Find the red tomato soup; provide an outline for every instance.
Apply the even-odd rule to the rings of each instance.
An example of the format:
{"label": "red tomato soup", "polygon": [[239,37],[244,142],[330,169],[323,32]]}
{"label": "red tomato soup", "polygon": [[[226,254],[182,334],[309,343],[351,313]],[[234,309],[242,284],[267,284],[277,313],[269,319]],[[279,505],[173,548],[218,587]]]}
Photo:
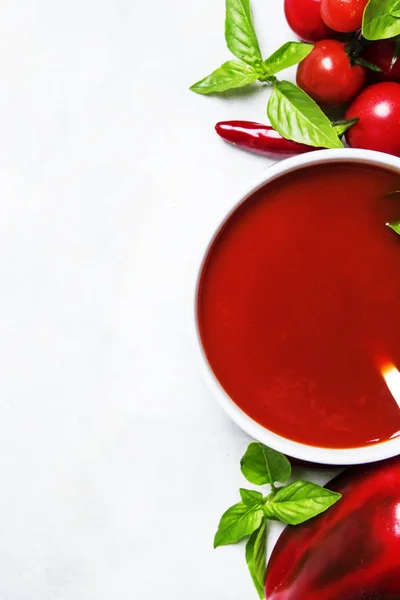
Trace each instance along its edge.
{"label": "red tomato soup", "polygon": [[212,370],[227,393],[242,410],[263,426],[287,438],[311,445],[335,448],[358,447],[392,438],[400,434],[400,387],[398,382],[400,366],[400,237],[385,224],[400,219],[400,194],[387,196],[389,192],[400,188],[400,177],[389,171],[365,165],[342,163],[306,168],[275,180],[250,197],[229,219],[218,236],[206,260],[200,283],[198,301],[198,321],[203,346]]}

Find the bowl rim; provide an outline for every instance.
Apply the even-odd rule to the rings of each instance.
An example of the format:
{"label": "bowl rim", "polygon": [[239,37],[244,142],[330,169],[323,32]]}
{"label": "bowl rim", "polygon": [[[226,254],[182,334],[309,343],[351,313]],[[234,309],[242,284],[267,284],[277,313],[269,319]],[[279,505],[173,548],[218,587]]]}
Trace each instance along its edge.
{"label": "bowl rim", "polygon": [[361,447],[337,449],[309,445],[286,438],[259,424],[243,411],[230,397],[219,382],[208,361],[202,342],[198,324],[198,297],[200,280],[206,260],[215,240],[226,223],[232,215],[248,198],[265,185],[281,176],[309,166],[339,162],[347,162],[362,163],[382,167],[395,171],[400,175],[400,158],[379,152],[368,150],[344,148],[336,149],[318,150],[284,159],[269,166],[238,195],[234,201],[231,209],[210,228],[210,232],[199,256],[196,266],[192,297],[191,324],[191,333],[196,359],[202,376],[209,390],[226,413],[237,426],[253,438],[291,457],[307,462],[337,466],[362,464],[383,460],[400,454],[400,437]]}

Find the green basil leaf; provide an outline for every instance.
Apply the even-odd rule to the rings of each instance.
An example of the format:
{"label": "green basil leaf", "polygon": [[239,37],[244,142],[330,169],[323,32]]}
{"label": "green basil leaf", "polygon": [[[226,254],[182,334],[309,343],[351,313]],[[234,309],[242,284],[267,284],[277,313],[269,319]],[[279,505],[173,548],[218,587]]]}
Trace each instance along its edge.
{"label": "green basil leaf", "polygon": [[267,521],[265,518],[259,529],[252,534],[247,543],[246,548],[246,559],[249,571],[260,598],[262,599],[266,596],[264,590],[266,571],[266,537]]}
{"label": "green basil leaf", "polygon": [[297,64],[303,60],[314,48],[313,44],[309,44],[301,42],[287,42],[277,50],[268,58],[264,62],[265,76],[272,75]]}
{"label": "green basil leaf", "polygon": [[400,34],[400,19],[391,12],[393,8],[397,14],[396,8],[393,5],[393,0],[370,0],[365,9],[363,19],[362,32],[364,37],[369,40],[377,40],[391,38]]}
{"label": "green basil leaf", "polygon": [[275,519],[287,524],[293,525],[297,525],[306,521],[325,511],[334,504],[341,498],[340,494],[330,491],[325,488],[310,482],[301,481],[297,481],[279,490],[266,506],[266,513],[269,518]]}
{"label": "green basil leaf", "polygon": [[214,548],[225,545],[234,544],[243,538],[251,534],[260,527],[262,521],[264,516],[264,511],[256,506],[248,506],[244,503],[240,502],[227,510],[222,517],[214,541]]}
{"label": "green basil leaf", "polygon": [[400,18],[400,0],[394,0],[392,5],[390,9],[390,14],[395,17],[398,18]]}
{"label": "green basil leaf", "polygon": [[332,125],[335,129],[338,136],[340,137],[350,128],[359,121],[359,118],[352,118],[354,119],[342,120],[344,121],[339,121],[332,123]]}
{"label": "green basil leaf", "polygon": [[271,124],[284,138],[312,146],[330,148],[343,148],[342,143],[328,118],[313,100],[297,86],[287,81],[276,81],[269,100],[267,112]]}
{"label": "green basil leaf", "polygon": [[255,65],[260,68],[262,57],[256,33],[253,24],[250,6],[250,0],[226,0],[225,36],[228,48],[235,56],[250,65]]}
{"label": "green basil leaf", "polygon": [[400,235],[400,221],[396,221],[398,222],[391,222],[386,225],[389,227],[399,235]]}
{"label": "green basil leaf", "polygon": [[265,583],[266,569],[266,565],[267,541],[266,537],[267,531],[267,519],[264,520],[258,531],[254,546],[254,568],[255,574],[258,580],[263,587]]}
{"label": "green basil leaf", "polygon": [[251,490],[244,489],[240,489],[240,493],[242,500],[242,502],[248,506],[261,506],[263,499],[263,495],[259,492]]}
{"label": "green basil leaf", "polygon": [[232,60],[227,62],[208,76],[191,86],[191,90],[199,94],[221,93],[230,89],[237,88],[253,83],[258,79],[259,75],[253,68],[240,61]]}
{"label": "green basil leaf", "polygon": [[252,483],[258,485],[268,484],[272,485],[276,482],[283,483],[288,480],[291,474],[291,465],[287,458],[282,454],[258,442],[251,442],[241,461],[241,470],[246,479]]}

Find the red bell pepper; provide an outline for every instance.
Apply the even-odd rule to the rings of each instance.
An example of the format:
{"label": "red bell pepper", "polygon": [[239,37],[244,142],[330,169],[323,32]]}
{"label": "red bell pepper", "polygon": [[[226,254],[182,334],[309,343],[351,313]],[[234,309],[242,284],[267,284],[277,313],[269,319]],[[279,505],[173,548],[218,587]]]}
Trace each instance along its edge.
{"label": "red bell pepper", "polygon": [[400,600],[400,457],[380,463],[348,470],[328,484],[329,489],[342,493],[342,499],[325,513],[299,526],[286,528],[278,541],[268,564],[266,582],[266,599],[272,600]]}

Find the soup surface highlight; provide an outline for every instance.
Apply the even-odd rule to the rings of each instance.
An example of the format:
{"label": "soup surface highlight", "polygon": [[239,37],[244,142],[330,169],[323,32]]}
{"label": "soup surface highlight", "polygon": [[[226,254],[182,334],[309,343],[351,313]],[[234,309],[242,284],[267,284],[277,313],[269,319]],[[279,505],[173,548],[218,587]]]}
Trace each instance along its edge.
{"label": "soup surface highlight", "polygon": [[400,237],[385,224],[400,219],[400,194],[386,196],[388,192],[400,189],[400,177],[390,171],[361,164],[340,163],[306,168],[275,180],[250,197],[230,218],[218,236],[206,260],[199,287],[198,320],[203,346],[211,367],[220,383],[235,403],[258,423],[287,438],[311,445],[335,448],[357,447],[389,439],[400,434]]}

